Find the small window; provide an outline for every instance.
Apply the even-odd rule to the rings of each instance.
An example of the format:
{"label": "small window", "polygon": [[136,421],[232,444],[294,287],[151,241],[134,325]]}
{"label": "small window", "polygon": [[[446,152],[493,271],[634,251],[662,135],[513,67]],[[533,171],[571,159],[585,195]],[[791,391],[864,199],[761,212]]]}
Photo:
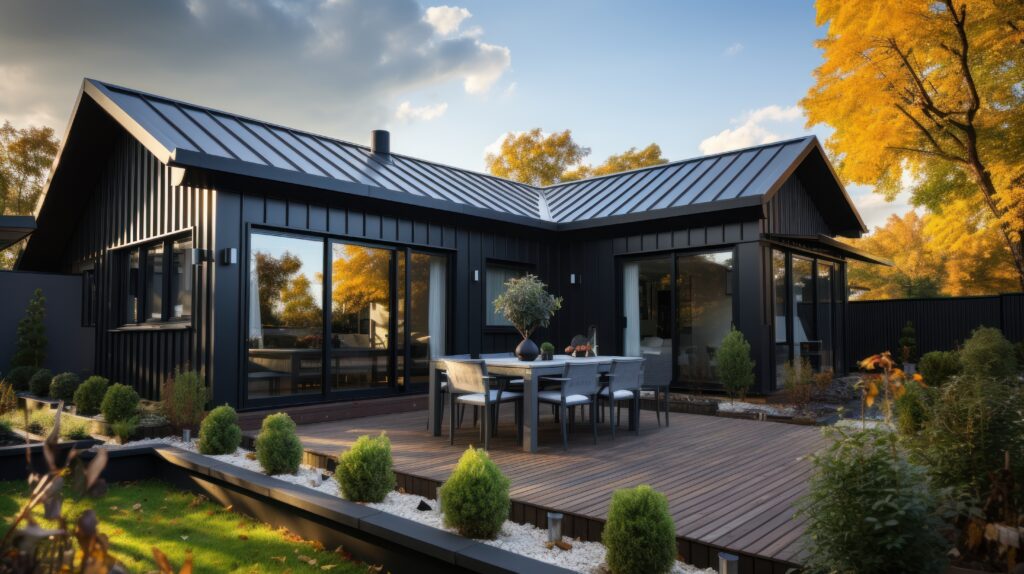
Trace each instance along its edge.
{"label": "small window", "polygon": [[171,305],[170,314],[171,319],[180,320],[190,318],[192,313],[193,255],[192,249],[193,245],[192,239],[181,239],[173,242],[170,275],[169,300]]}
{"label": "small window", "polygon": [[503,315],[495,311],[494,300],[505,291],[505,284],[509,279],[521,277],[528,273],[528,268],[520,265],[488,263],[486,267],[485,279],[486,305],[485,312],[487,326],[513,326]]}
{"label": "small window", "polygon": [[194,276],[194,257],[193,242],[191,238],[174,239],[155,241],[127,251],[124,256],[125,282],[124,324],[136,324],[150,322],[185,321],[191,318]]}

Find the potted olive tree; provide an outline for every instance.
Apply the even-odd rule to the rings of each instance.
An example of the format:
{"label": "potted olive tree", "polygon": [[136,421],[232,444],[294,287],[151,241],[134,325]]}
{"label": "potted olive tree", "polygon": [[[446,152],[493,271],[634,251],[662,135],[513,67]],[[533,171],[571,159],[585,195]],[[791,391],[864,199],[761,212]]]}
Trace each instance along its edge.
{"label": "potted olive tree", "polygon": [[529,338],[538,327],[547,327],[553,314],[561,308],[562,299],[547,292],[545,284],[534,275],[528,274],[522,277],[509,279],[505,284],[506,290],[493,301],[496,312],[500,313],[513,325],[523,338],[515,350],[516,355],[520,360],[529,361],[535,360],[539,353],[538,346]]}

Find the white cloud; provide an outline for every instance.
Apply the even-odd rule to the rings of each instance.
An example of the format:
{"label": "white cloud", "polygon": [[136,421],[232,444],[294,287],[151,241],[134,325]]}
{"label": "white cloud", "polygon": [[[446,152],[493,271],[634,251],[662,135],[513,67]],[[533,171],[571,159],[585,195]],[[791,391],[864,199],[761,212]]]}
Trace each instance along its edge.
{"label": "white cloud", "polygon": [[444,36],[452,35],[458,32],[461,25],[464,20],[469,18],[473,15],[465,8],[444,5],[427,8],[424,15],[424,20],[433,27],[437,34]]}
{"label": "white cloud", "polygon": [[869,231],[873,231],[876,227],[885,225],[887,219],[893,214],[902,215],[915,208],[910,204],[910,192],[904,192],[900,194],[890,202],[882,194],[876,193],[869,186],[850,186],[846,189]]}
{"label": "white cloud", "polygon": [[743,51],[744,47],[742,43],[737,42],[729,46],[725,49],[723,53],[727,56],[734,56],[738,54]]}
{"label": "white cloud", "polygon": [[325,134],[346,137],[383,125],[395,112],[396,107],[411,92],[455,83],[472,95],[487,92],[511,65],[510,49],[486,42],[478,28],[460,32],[465,25],[459,9],[431,23],[417,0],[254,0],[248,1],[188,0],[142,3],[132,0],[111,0],[94,4],[70,3],[62,7],[62,17],[54,20],[51,9],[37,2],[5,3],[0,21],[0,118],[27,118],[50,125],[60,132],[82,78],[86,76]]}
{"label": "white cloud", "polygon": [[441,117],[446,111],[449,105],[445,102],[431,105],[426,105],[418,107],[413,107],[409,101],[404,101],[397,108],[395,114],[395,118],[400,121],[429,121]]}
{"label": "white cloud", "polygon": [[[736,127],[726,129],[701,141],[699,145],[700,151],[705,154],[712,154],[777,141],[786,137],[775,132],[780,127],[789,133],[799,132],[801,128],[793,126],[799,121],[798,125],[802,125],[803,111],[799,106],[782,107],[777,105],[771,105],[748,112],[741,117],[730,120]],[[765,124],[772,125],[770,130]]]}

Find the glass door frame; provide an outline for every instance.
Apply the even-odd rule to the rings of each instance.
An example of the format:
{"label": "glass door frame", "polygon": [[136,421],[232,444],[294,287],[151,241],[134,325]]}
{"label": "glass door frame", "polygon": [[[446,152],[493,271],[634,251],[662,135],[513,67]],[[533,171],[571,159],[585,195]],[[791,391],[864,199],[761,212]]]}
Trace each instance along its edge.
{"label": "glass door frame", "polygon": [[670,331],[672,335],[672,379],[669,387],[674,390],[715,390],[711,388],[685,386],[680,383],[678,357],[679,357],[678,292],[679,267],[678,260],[679,256],[697,256],[707,254],[728,252],[732,253],[732,267],[730,281],[732,316],[731,324],[735,325],[738,310],[737,283],[739,274],[737,272],[737,248],[734,243],[720,246],[703,246],[699,248],[619,255],[615,258],[618,326],[616,330],[618,339],[618,352],[622,353],[625,347],[624,333],[625,327],[625,313],[623,297],[624,290],[623,279],[623,267],[625,263],[647,260],[669,258],[671,269],[670,283],[671,287],[670,307],[671,319]]}
{"label": "glass door frame", "polygon": [[[454,249],[436,248],[402,243],[351,238],[323,232],[296,229],[258,223],[246,223],[245,228],[244,250],[239,261],[242,292],[239,323],[238,402],[242,410],[250,410],[391,396],[411,392],[408,384],[398,385],[397,346],[391,344],[389,373],[390,383],[386,388],[333,391],[329,389],[329,351],[333,272],[333,244],[351,244],[373,248],[390,250],[393,254],[389,268],[390,293],[389,304],[392,310],[397,310],[397,263],[399,257],[404,257],[406,268],[404,287],[406,301],[404,305],[403,360],[403,381],[408,381],[411,350],[408,329],[410,308],[411,276],[408,271],[412,252],[446,257],[446,274],[445,315],[446,325],[445,350],[450,349],[454,334],[454,310],[451,303],[454,296]],[[314,393],[252,399],[248,397],[248,349],[245,335],[248,331],[251,266],[252,234],[260,234],[322,242],[323,259],[322,302],[322,364],[320,393]],[[397,332],[398,312],[391,311],[389,321],[389,337]]]}

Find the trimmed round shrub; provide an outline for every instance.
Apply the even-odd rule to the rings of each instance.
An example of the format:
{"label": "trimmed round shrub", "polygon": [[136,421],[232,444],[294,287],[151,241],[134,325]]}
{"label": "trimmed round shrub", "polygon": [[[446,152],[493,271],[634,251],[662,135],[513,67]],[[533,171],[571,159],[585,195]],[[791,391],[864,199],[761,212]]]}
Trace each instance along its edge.
{"label": "trimmed round shrub", "polygon": [[934,401],[934,389],[921,387],[915,382],[910,382],[906,384],[906,391],[895,400],[893,411],[897,430],[904,436],[911,436],[917,434],[925,425],[931,412],[932,405]]}
{"label": "trimmed round shrub", "polygon": [[227,405],[223,405],[213,409],[202,421],[200,426],[198,448],[201,453],[210,455],[225,454],[231,454],[235,452],[241,443],[241,433],[236,412],[233,408]]}
{"label": "trimmed round shrub", "polygon": [[296,425],[286,413],[277,413],[268,416],[263,420],[260,432],[255,442],[256,454],[258,460],[266,473],[270,475],[283,474],[293,474],[297,472],[302,458],[303,451],[301,443],[296,434]]}
{"label": "trimmed round shrub", "polygon": [[391,443],[385,432],[376,437],[366,435],[360,436],[350,449],[339,456],[335,473],[335,477],[339,484],[342,496],[349,500],[359,502],[382,502],[387,494],[393,490],[396,484],[396,479],[392,468]]}
{"label": "trimmed round shrub", "polygon": [[979,376],[995,378],[1008,378],[1015,377],[1017,373],[1016,353],[1012,344],[1004,337],[999,329],[988,327],[980,327],[974,331],[969,339],[965,342],[960,354],[963,373],[973,376]]}
{"label": "trimmed round shrub", "polygon": [[510,481],[490,458],[485,450],[471,447],[465,451],[451,475],[441,488],[441,506],[445,525],[456,530],[463,536],[471,538],[492,539],[496,537],[508,515],[510,502],[509,493]]}
{"label": "trimmed round shrub", "polygon": [[29,392],[39,397],[44,397],[48,396],[50,383],[53,377],[52,372],[48,369],[43,368],[36,371],[29,380]]}
{"label": "trimmed round shrub", "polygon": [[738,398],[743,399],[755,380],[754,371],[755,363],[751,358],[750,345],[741,332],[732,327],[721,343],[715,355],[718,366],[718,373],[724,388],[731,399]]}
{"label": "trimmed round shrub", "polygon": [[161,410],[173,427],[179,430],[187,429],[194,430],[198,427],[203,419],[206,405],[209,399],[209,394],[202,377],[195,371],[177,372],[174,378],[168,380],[161,389]]}
{"label": "trimmed round shrub", "polygon": [[635,488],[616,490],[613,494],[605,526],[602,535],[602,541],[607,548],[606,562],[611,574],[623,574],[641,572],[655,574],[669,572],[675,563],[677,552],[675,526],[669,512],[667,498],[647,485],[641,485]]}
{"label": "trimmed round shrub", "polygon": [[109,380],[102,376],[94,375],[86,379],[74,392],[73,401],[76,406],[76,414],[86,416],[93,416],[100,412],[102,402],[109,385]]}
{"label": "trimmed round shrub", "polygon": [[6,375],[5,380],[12,385],[15,391],[24,391],[29,390],[29,382],[32,377],[39,369],[33,366],[19,366],[11,369]]}
{"label": "trimmed round shrub", "polygon": [[66,403],[70,403],[73,399],[75,393],[81,382],[80,378],[74,373],[68,372],[64,372],[53,377],[50,383],[49,390],[49,398],[56,400],[62,400]]}
{"label": "trimmed round shrub", "polygon": [[107,389],[102,401],[100,410],[105,420],[111,424],[117,422],[130,420],[137,415],[139,404],[139,396],[133,388],[123,384],[116,383]]}
{"label": "trimmed round shrub", "polygon": [[923,355],[917,365],[917,369],[927,385],[935,387],[941,386],[947,382],[950,378],[959,374],[961,370],[961,364],[959,354],[955,351],[931,351]]}
{"label": "trimmed round shrub", "polygon": [[867,430],[844,433],[836,428],[825,432],[834,442],[812,457],[813,470],[807,494],[801,499],[800,514],[808,520],[804,536],[809,555],[804,562],[803,572],[824,573],[910,572],[936,574],[945,572],[945,556],[949,546],[942,534],[943,523],[938,513],[939,503],[938,494],[930,485],[925,469],[909,462],[897,447],[898,439],[895,433],[879,430]]}

